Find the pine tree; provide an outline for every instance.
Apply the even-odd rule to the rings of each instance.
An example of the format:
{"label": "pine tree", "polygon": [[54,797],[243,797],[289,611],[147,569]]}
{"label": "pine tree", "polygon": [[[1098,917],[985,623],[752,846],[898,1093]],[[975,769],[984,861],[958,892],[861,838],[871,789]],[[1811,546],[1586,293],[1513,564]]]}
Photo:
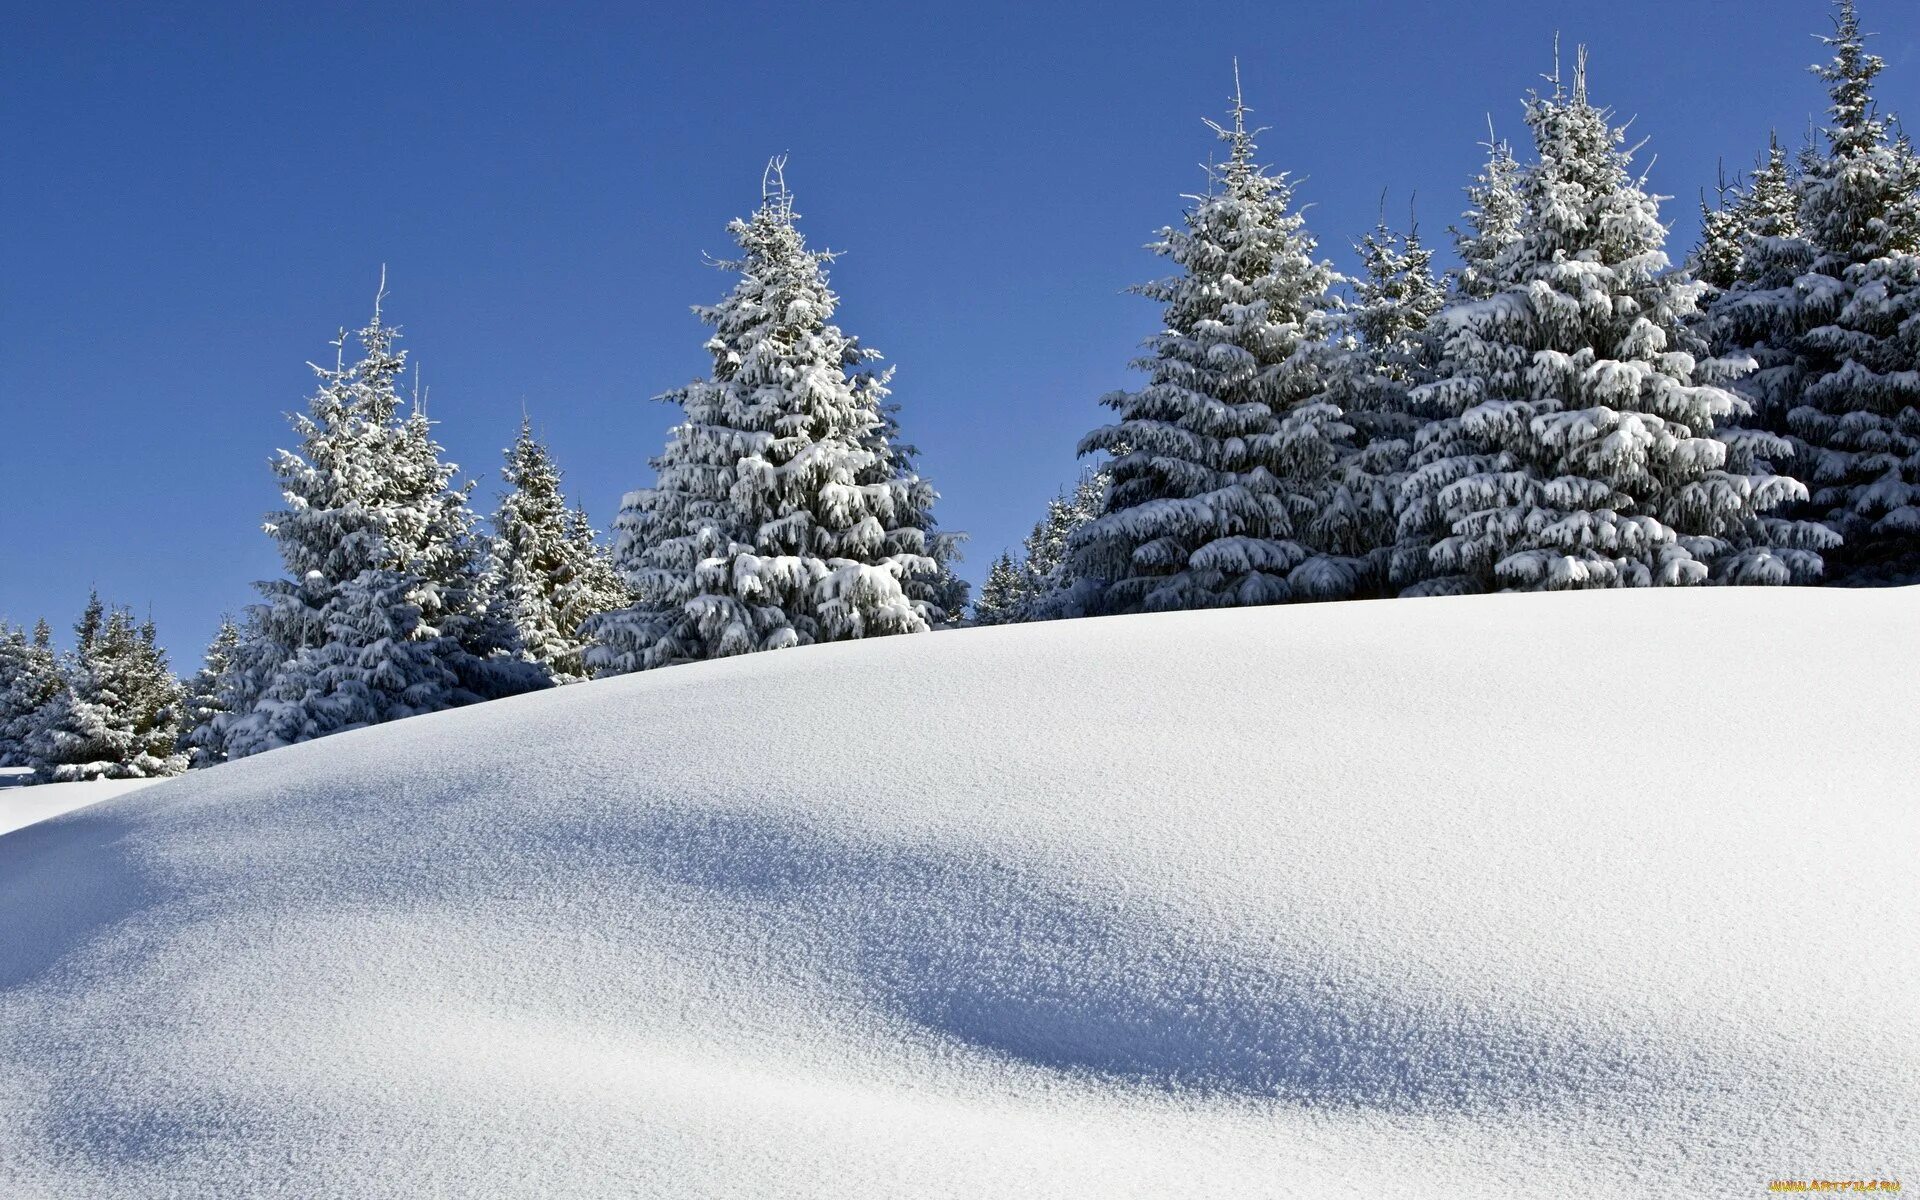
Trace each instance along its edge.
{"label": "pine tree", "polygon": [[1023,620],[1031,597],[1030,581],[1021,564],[1016,563],[1011,553],[1004,552],[993,562],[974,606],[974,622],[978,625],[993,625],[1017,623]]}
{"label": "pine tree", "polygon": [[1399,532],[1399,508],[1413,443],[1424,423],[1409,400],[1411,389],[1432,380],[1439,354],[1431,323],[1446,301],[1446,291],[1432,270],[1433,251],[1421,244],[1416,225],[1403,235],[1389,228],[1384,218],[1357,246],[1364,272],[1352,281],[1354,304],[1344,315],[1327,378],[1326,401],[1337,406],[1354,432],[1355,450],[1340,461],[1313,527],[1316,544],[1337,548],[1361,565],[1359,573],[1365,584],[1349,595],[1390,596],[1426,575],[1426,544],[1402,545]]}
{"label": "pine tree", "polygon": [[1793,284],[1794,305],[1784,317],[1798,359],[1797,402],[1785,415],[1797,458],[1813,490],[1809,511],[1845,540],[1831,556],[1839,583],[1909,582],[1920,580],[1920,161],[1908,140],[1876,109],[1872,88],[1885,63],[1867,51],[1853,0],[1839,0],[1832,61],[1815,69],[1830,91],[1828,151],[1810,165],[1802,182],[1797,224],[1814,257],[1810,266]]}
{"label": "pine tree", "polygon": [[177,775],[186,769],[186,757],[176,749],[181,719],[181,691],[157,642],[152,622],[136,625],[130,613],[120,607],[105,611],[95,594],[76,629],[76,650],[67,674],[67,684],[40,710],[26,744],[26,756],[41,782],[65,782],[105,778],[147,778]]}
{"label": "pine tree", "polygon": [[1700,205],[1701,221],[1700,240],[1687,265],[1692,274],[1710,289],[1709,296],[1714,296],[1732,286],[1737,280],[1748,241],[1747,233],[1749,193],[1741,187],[1738,180],[1728,181],[1722,166],[1714,204],[1708,205],[1703,193]]}
{"label": "pine tree", "polygon": [[518,437],[507,451],[503,475],[509,487],[494,517],[492,577],[494,589],[516,629],[523,654],[547,667],[558,684],[586,678],[584,654],[590,642],[580,630],[588,618],[631,604],[632,598],[597,543],[585,512],[569,508],[560,488],[561,476],[548,448],[533,435],[530,419],[524,419]]}
{"label": "pine tree", "polygon": [[542,668],[519,660],[513,630],[485,589],[484,547],[465,499],[471,486],[451,486],[456,467],[442,461],[420,398],[406,412],[398,387],[406,360],[394,345],[399,331],[382,321],[377,299],[373,321],[357,335],[364,354],[349,368],[342,352],[333,368],[314,367],[321,383],[306,412],[293,418],[301,452],[282,451],[275,465],[288,508],[269,515],[266,527],[278,545],[289,578],[257,584],[265,602],[254,607],[234,659],[231,711],[214,717],[214,729],[232,758],[363,726],[530,690],[548,684]]}
{"label": "pine tree", "polygon": [[589,633],[601,641],[588,660],[602,675],[824,641],[924,631],[947,620],[940,599],[954,595],[947,564],[959,539],[930,530],[935,491],[911,469],[911,450],[898,442],[887,386],[892,373],[868,368],[879,356],[830,323],[838,302],[826,279],[832,254],[807,249],[783,178],[784,160],[775,159],[763,179],[763,201],[751,218],[728,226],[743,256],[722,266],[740,277],[721,304],[694,310],[715,330],[706,347],[713,359],[712,375],[666,395],[686,413],[657,460],[655,487],[628,495],[616,523],[615,563],[639,599],[634,606],[590,621]]}
{"label": "pine tree", "polygon": [[1463,215],[1466,228],[1453,227],[1456,250],[1463,264],[1452,276],[1455,293],[1466,298],[1484,299],[1500,289],[1500,258],[1519,241],[1523,202],[1519,192],[1521,169],[1509,142],[1495,138],[1490,118],[1487,142],[1482,145],[1489,157],[1473,184],[1467,189],[1470,207]]}
{"label": "pine tree", "polygon": [[992,565],[975,610],[975,624],[990,625],[1050,619],[1070,613],[1062,610],[1076,583],[1070,547],[1075,533],[1102,513],[1109,480],[1107,469],[1100,467],[1084,471],[1071,492],[1064,489],[1048,502],[1045,515],[1036,523],[1024,541],[1020,559],[1004,552]]}
{"label": "pine tree", "polygon": [[[1735,227],[1723,232],[1739,253],[1732,276],[1709,301],[1704,325],[1716,353],[1728,359],[1751,359],[1755,368],[1735,382],[1734,388],[1749,400],[1753,412],[1735,423],[1775,434],[1787,433],[1787,415],[1797,404],[1807,365],[1797,346],[1801,333],[1796,281],[1811,265],[1814,251],[1800,233],[1798,221],[1799,186],[1776,134],[1737,207],[1731,210]],[[1780,451],[1781,466],[1792,463],[1790,444]]]}
{"label": "pine tree", "polygon": [[178,749],[187,755],[190,768],[203,768],[226,761],[227,755],[224,741],[214,718],[231,710],[229,696],[233,683],[232,674],[241,640],[241,629],[229,616],[223,616],[215,638],[205,653],[202,666],[184,686],[182,732]]}
{"label": "pine tree", "polygon": [[1152,353],[1134,364],[1149,375],[1145,388],[1104,397],[1119,419],[1083,438],[1079,452],[1111,455],[1111,482],[1102,514],[1078,530],[1072,541],[1075,610],[1096,613],[1264,604],[1322,594],[1345,577],[1346,565],[1310,541],[1307,527],[1320,509],[1320,494],[1351,433],[1334,406],[1315,402],[1322,388],[1321,346],[1331,334],[1337,276],[1315,253],[1286,177],[1270,175],[1255,161],[1254,139],[1237,86],[1229,127],[1208,123],[1229,147],[1227,162],[1210,171],[1210,195],[1195,197],[1181,229],[1165,228],[1153,251],[1172,260],[1179,272],[1135,290],[1163,305],[1163,331],[1148,342]]}
{"label": "pine tree", "polygon": [[1493,294],[1457,302],[1438,315],[1446,355],[1438,378],[1412,392],[1436,417],[1419,435],[1402,511],[1403,536],[1435,539],[1428,556],[1436,575],[1408,590],[1412,595],[1501,588],[1525,590],[1728,582],[1781,583],[1818,574],[1816,546],[1764,513],[1805,494],[1804,487],[1765,470],[1756,435],[1715,436],[1724,422],[1746,410],[1745,402],[1721,385],[1739,374],[1740,364],[1705,361],[1705,346],[1690,327],[1701,285],[1667,269],[1657,202],[1629,172],[1623,132],[1588,100],[1583,48],[1572,88],[1529,100],[1527,112],[1539,159],[1521,173],[1519,237],[1494,259]]}
{"label": "pine tree", "polygon": [[67,684],[50,641],[50,631],[44,620],[37,622],[31,637],[22,629],[0,621],[0,766],[28,766],[27,745],[39,717],[48,704]]}

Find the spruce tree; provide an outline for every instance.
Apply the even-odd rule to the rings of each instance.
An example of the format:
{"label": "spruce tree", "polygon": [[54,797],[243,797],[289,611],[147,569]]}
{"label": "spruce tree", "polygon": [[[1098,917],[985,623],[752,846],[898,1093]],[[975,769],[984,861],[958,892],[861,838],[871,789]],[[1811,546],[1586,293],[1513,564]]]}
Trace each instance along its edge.
{"label": "spruce tree", "polygon": [[1331,355],[1325,399],[1339,407],[1354,433],[1354,451],[1340,461],[1313,527],[1316,544],[1337,548],[1359,565],[1361,585],[1348,594],[1388,597],[1425,576],[1425,544],[1402,545],[1399,533],[1400,498],[1414,441],[1425,422],[1412,408],[1410,390],[1431,380],[1439,354],[1431,323],[1446,301],[1446,291],[1432,269],[1433,252],[1421,243],[1416,225],[1400,235],[1383,220],[1357,246],[1364,272],[1351,281],[1355,300],[1343,317],[1340,336]]}
{"label": "spruce tree", "polygon": [[1030,581],[1020,564],[1015,561],[1011,552],[1003,552],[992,564],[974,606],[974,621],[978,626],[1017,623],[1023,620],[1031,597]]}
{"label": "spruce tree", "polygon": [[1285,175],[1270,175],[1255,159],[1256,145],[1237,86],[1229,126],[1207,122],[1230,149],[1224,165],[1210,169],[1210,194],[1192,199],[1181,229],[1165,228],[1153,250],[1174,262],[1178,272],[1134,290],[1163,304],[1163,328],[1136,365],[1149,376],[1145,388],[1104,397],[1119,418],[1083,438],[1079,452],[1109,454],[1111,480],[1102,514],[1074,533],[1075,611],[1100,613],[1265,604],[1320,594],[1346,573],[1308,534],[1332,467],[1346,452],[1350,432],[1336,407],[1317,401],[1323,383],[1320,347],[1331,334],[1337,275],[1319,259]]}
{"label": "spruce tree", "polygon": [[584,655],[589,643],[581,628],[590,617],[627,605],[633,600],[595,539],[584,512],[568,507],[560,486],[561,476],[548,448],[533,435],[530,419],[524,419],[517,439],[507,450],[503,475],[509,488],[494,516],[492,579],[499,601],[515,626],[524,656],[545,665],[559,684],[586,678]]}
{"label": "spruce tree", "polygon": [[1559,85],[1526,107],[1539,158],[1521,173],[1519,236],[1493,260],[1493,293],[1478,299],[1464,296],[1437,317],[1445,351],[1439,377],[1412,393],[1437,418],[1421,431],[1406,489],[1401,532],[1410,539],[1431,538],[1432,577],[1408,590],[1413,594],[1496,589],[1550,589],[1729,582],[1781,583],[1817,575],[1820,559],[1809,539],[1764,514],[1806,493],[1798,483],[1767,471],[1755,436],[1715,434],[1747,405],[1722,385],[1739,374],[1740,364],[1710,361],[1691,325],[1701,284],[1668,270],[1657,202],[1629,172],[1623,133],[1588,99],[1583,48],[1570,93]]}
{"label": "spruce tree", "polygon": [[181,691],[158,644],[151,622],[138,625],[124,608],[105,610],[95,594],[76,629],[76,648],[64,687],[51,698],[36,717],[25,754],[41,782],[66,782],[105,778],[147,778],[177,775],[186,769],[186,757],[177,750],[181,719]]}
{"label": "spruce tree", "polygon": [[0,621],[0,766],[28,766],[27,744],[45,707],[65,686],[65,678],[50,642],[50,630],[44,620],[37,622],[31,637],[22,629]]}
{"label": "spruce tree", "polygon": [[1519,191],[1521,169],[1509,142],[1495,138],[1490,118],[1487,143],[1482,143],[1488,157],[1480,173],[1467,190],[1470,206],[1463,216],[1465,227],[1453,227],[1456,251],[1463,265],[1452,275],[1454,290],[1459,296],[1480,300],[1500,290],[1499,259],[1519,241],[1523,203]]}
{"label": "spruce tree", "polygon": [[1727,181],[1723,165],[1716,189],[1715,202],[1709,206],[1703,194],[1700,205],[1701,233],[1699,243],[1686,265],[1694,277],[1710,289],[1708,296],[1716,296],[1736,283],[1748,240],[1747,234],[1749,193],[1742,188],[1737,180]]}
{"label": "spruce tree", "polygon": [[1059,609],[1071,593],[1075,582],[1070,546],[1075,533],[1102,512],[1110,476],[1104,467],[1085,470],[1072,490],[1063,490],[1049,501],[1044,515],[1025,538],[1019,560],[1005,552],[992,565],[975,610],[975,624],[1000,624],[1049,619],[1066,614]]}
{"label": "spruce tree", "polygon": [[214,717],[214,729],[232,758],[337,732],[547,686],[545,670],[519,660],[513,630],[486,590],[484,547],[465,499],[471,486],[452,487],[455,465],[443,462],[419,397],[408,412],[398,389],[406,358],[394,345],[398,330],[382,321],[378,299],[372,322],[357,334],[363,357],[350,367],[344,363],[345,333],[334,368],[313,367],[321,381],[306,413],[293,417],[301,451],[282,451],[275,465],[288,507],[269,515],[266,527],[277,543],[289,577],[256,584],[265,602],[252,608],[243,641],[235,651],[229,712]]}
{"label": "spruce tree", "polygon": [[241,640],[241,629],[229,616],[223,616],[215,638],[205,653],[202,666],[184,686],[182,731],[179,749],[187,755],[189,768],[204,768],[227,760],[225,745],[215,720],[220,714],[231,711],[229,696],[235,659]]}
{"label": "spruce tree", "polygon": [[934,489],[911,469],[911,451],[898,443],[887,387],[892,372],[870,369],[878,355],[830,322],[838,303],[826,276],[833,254],[807,249],[784,180],[784,161],[775,159],[763,179],[763,201],[752,217],[729,225],[742,257],[720,265],[740,276],[725,300],[694,311],[715,330],[706,347],[713,360],[712,374],[664,397],[685,410],[659,459],[655,486],[629,495],[616,522],[615,564],[639,599],[635,605],[590,621],[589,632],[603,643],[588,655],[597,672],[606,674],[827,641],[925,631],[948,619],[940,600],[955,594],[947,567],[958,538],[930,530]]}
{"label": "spruce tree", "polygon": [[1815,69],[1831,92],[1826,154],[1813,162],[1801,184],[1798,229],[1813,253],[1812,265],[1793,284],[1795,308],[1786,318],[1800,360],[1796,403],[1785,415],[1797,459],[1813,491],[1809,511],[1845,540],[1831,556],[1838,583],[1920,582],[1920,161],[1906,137],[1876,109],[1872,86],[1885,63],[1867,51],[1853,0],[1839,0],[1831,61]]}

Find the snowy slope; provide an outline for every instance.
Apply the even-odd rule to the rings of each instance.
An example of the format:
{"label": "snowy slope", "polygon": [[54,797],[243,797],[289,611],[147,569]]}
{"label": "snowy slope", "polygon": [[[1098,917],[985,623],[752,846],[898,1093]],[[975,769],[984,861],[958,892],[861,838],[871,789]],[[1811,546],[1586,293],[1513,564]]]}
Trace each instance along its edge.
{"label": "snowy slope", "polygon": [[528,1194],[770,1197],[1760,1195],[1771,1177],[1920,1176],[1920,884],[1920,592],[1713,590],[1388,602],[1081,621],[825,646],[625,677],[358,732],[195,774],[0,837],[0,1188],[4,1196]]}
{"label": "snowy slope", "polygon": [[0,786],[0,835],[153,783],[147,779],[101,780],[32,786]]}

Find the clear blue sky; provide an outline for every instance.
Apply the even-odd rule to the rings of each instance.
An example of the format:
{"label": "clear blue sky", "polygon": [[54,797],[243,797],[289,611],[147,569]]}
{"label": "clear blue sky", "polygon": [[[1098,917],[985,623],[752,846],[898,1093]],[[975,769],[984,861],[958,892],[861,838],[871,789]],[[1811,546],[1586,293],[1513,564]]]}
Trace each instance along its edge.
{"label": "clear blue sky", "polygon": [[[1346,267],[1386,188],[1396,220],[1416,190],[1424,232],[1444,243],[1491,112],[1502,136],[1524,138],[1519,102],[1550,66],[1553,33],[1593,46],[1593,94],[1636,120],[1682,254],[1718,158],[1744,166],[1776,126],[1796,142],[1824,98],[1807,67],[1829,18],[1823,0],[1541,0],[1051,4],[423,5],[100,5],[39,2],[13,6],[0,63],[0,614],[24,623],[44,613],[64,635],[90,587],[154,615],[179,669],[191,669],[222,610],[238,611],[279,564],[259,520],[278,500],[267,465],[335,330],[367,317],[380,264],[391,266],[389,313],[424,370],[441,439],[492,508],[500,456],[525,404],[555,448],[572,493],[604,528],[624,491],[644,484],[674,410],[648,399],[705,371],[704,332],[687,307],[717,299],[729,282],[701,259],[730,250],[723,225],[755,204],[762,162],[783,150],[809,238],[839,251],[840,323],[894,362],[905,427],[942,495],[942,525],[972,532],[965,572],[976,581],[1077,469],[1072,448],[1157,322],[1154,306],[1121,290],[1160,271],[1141,245],[1177,215],[1212,147],[1201,119],[1221,114],[1237,54],[1269,162],[1296,175],[1322,250]],[[1883,106],[1920,117],[1920,3],[1861,0],[1884,57]]]}

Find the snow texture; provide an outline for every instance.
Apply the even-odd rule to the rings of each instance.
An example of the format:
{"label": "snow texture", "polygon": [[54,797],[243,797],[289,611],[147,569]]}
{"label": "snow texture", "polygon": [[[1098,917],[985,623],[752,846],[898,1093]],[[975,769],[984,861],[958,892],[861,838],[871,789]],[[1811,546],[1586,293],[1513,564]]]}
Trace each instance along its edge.
{"label": "snow texture", "polygon": [[129,778],[92,780],[31,786],[13,786],[24,768],[0,768],[0,834],[6,834],[153,783],[152,779]]}
{"label": "snow texture", "polygon": [[[845,643],[646,672],[377,726],[216,766],[0,839],[0,1195],[42,1197],[425,1194],[725,1197],[1751,1195],[1780,1174],[1911,1178],[1920,1095],[1920,880],[1920,590],[1675,589],[1300,606],[1067,621]],[[1620,703],[1565,685],[1602,664]],[[852,715],[880,713],[885,735],[845,737]],[[1743,634],[1771,638],[1769,654],[1730,653]]]}

